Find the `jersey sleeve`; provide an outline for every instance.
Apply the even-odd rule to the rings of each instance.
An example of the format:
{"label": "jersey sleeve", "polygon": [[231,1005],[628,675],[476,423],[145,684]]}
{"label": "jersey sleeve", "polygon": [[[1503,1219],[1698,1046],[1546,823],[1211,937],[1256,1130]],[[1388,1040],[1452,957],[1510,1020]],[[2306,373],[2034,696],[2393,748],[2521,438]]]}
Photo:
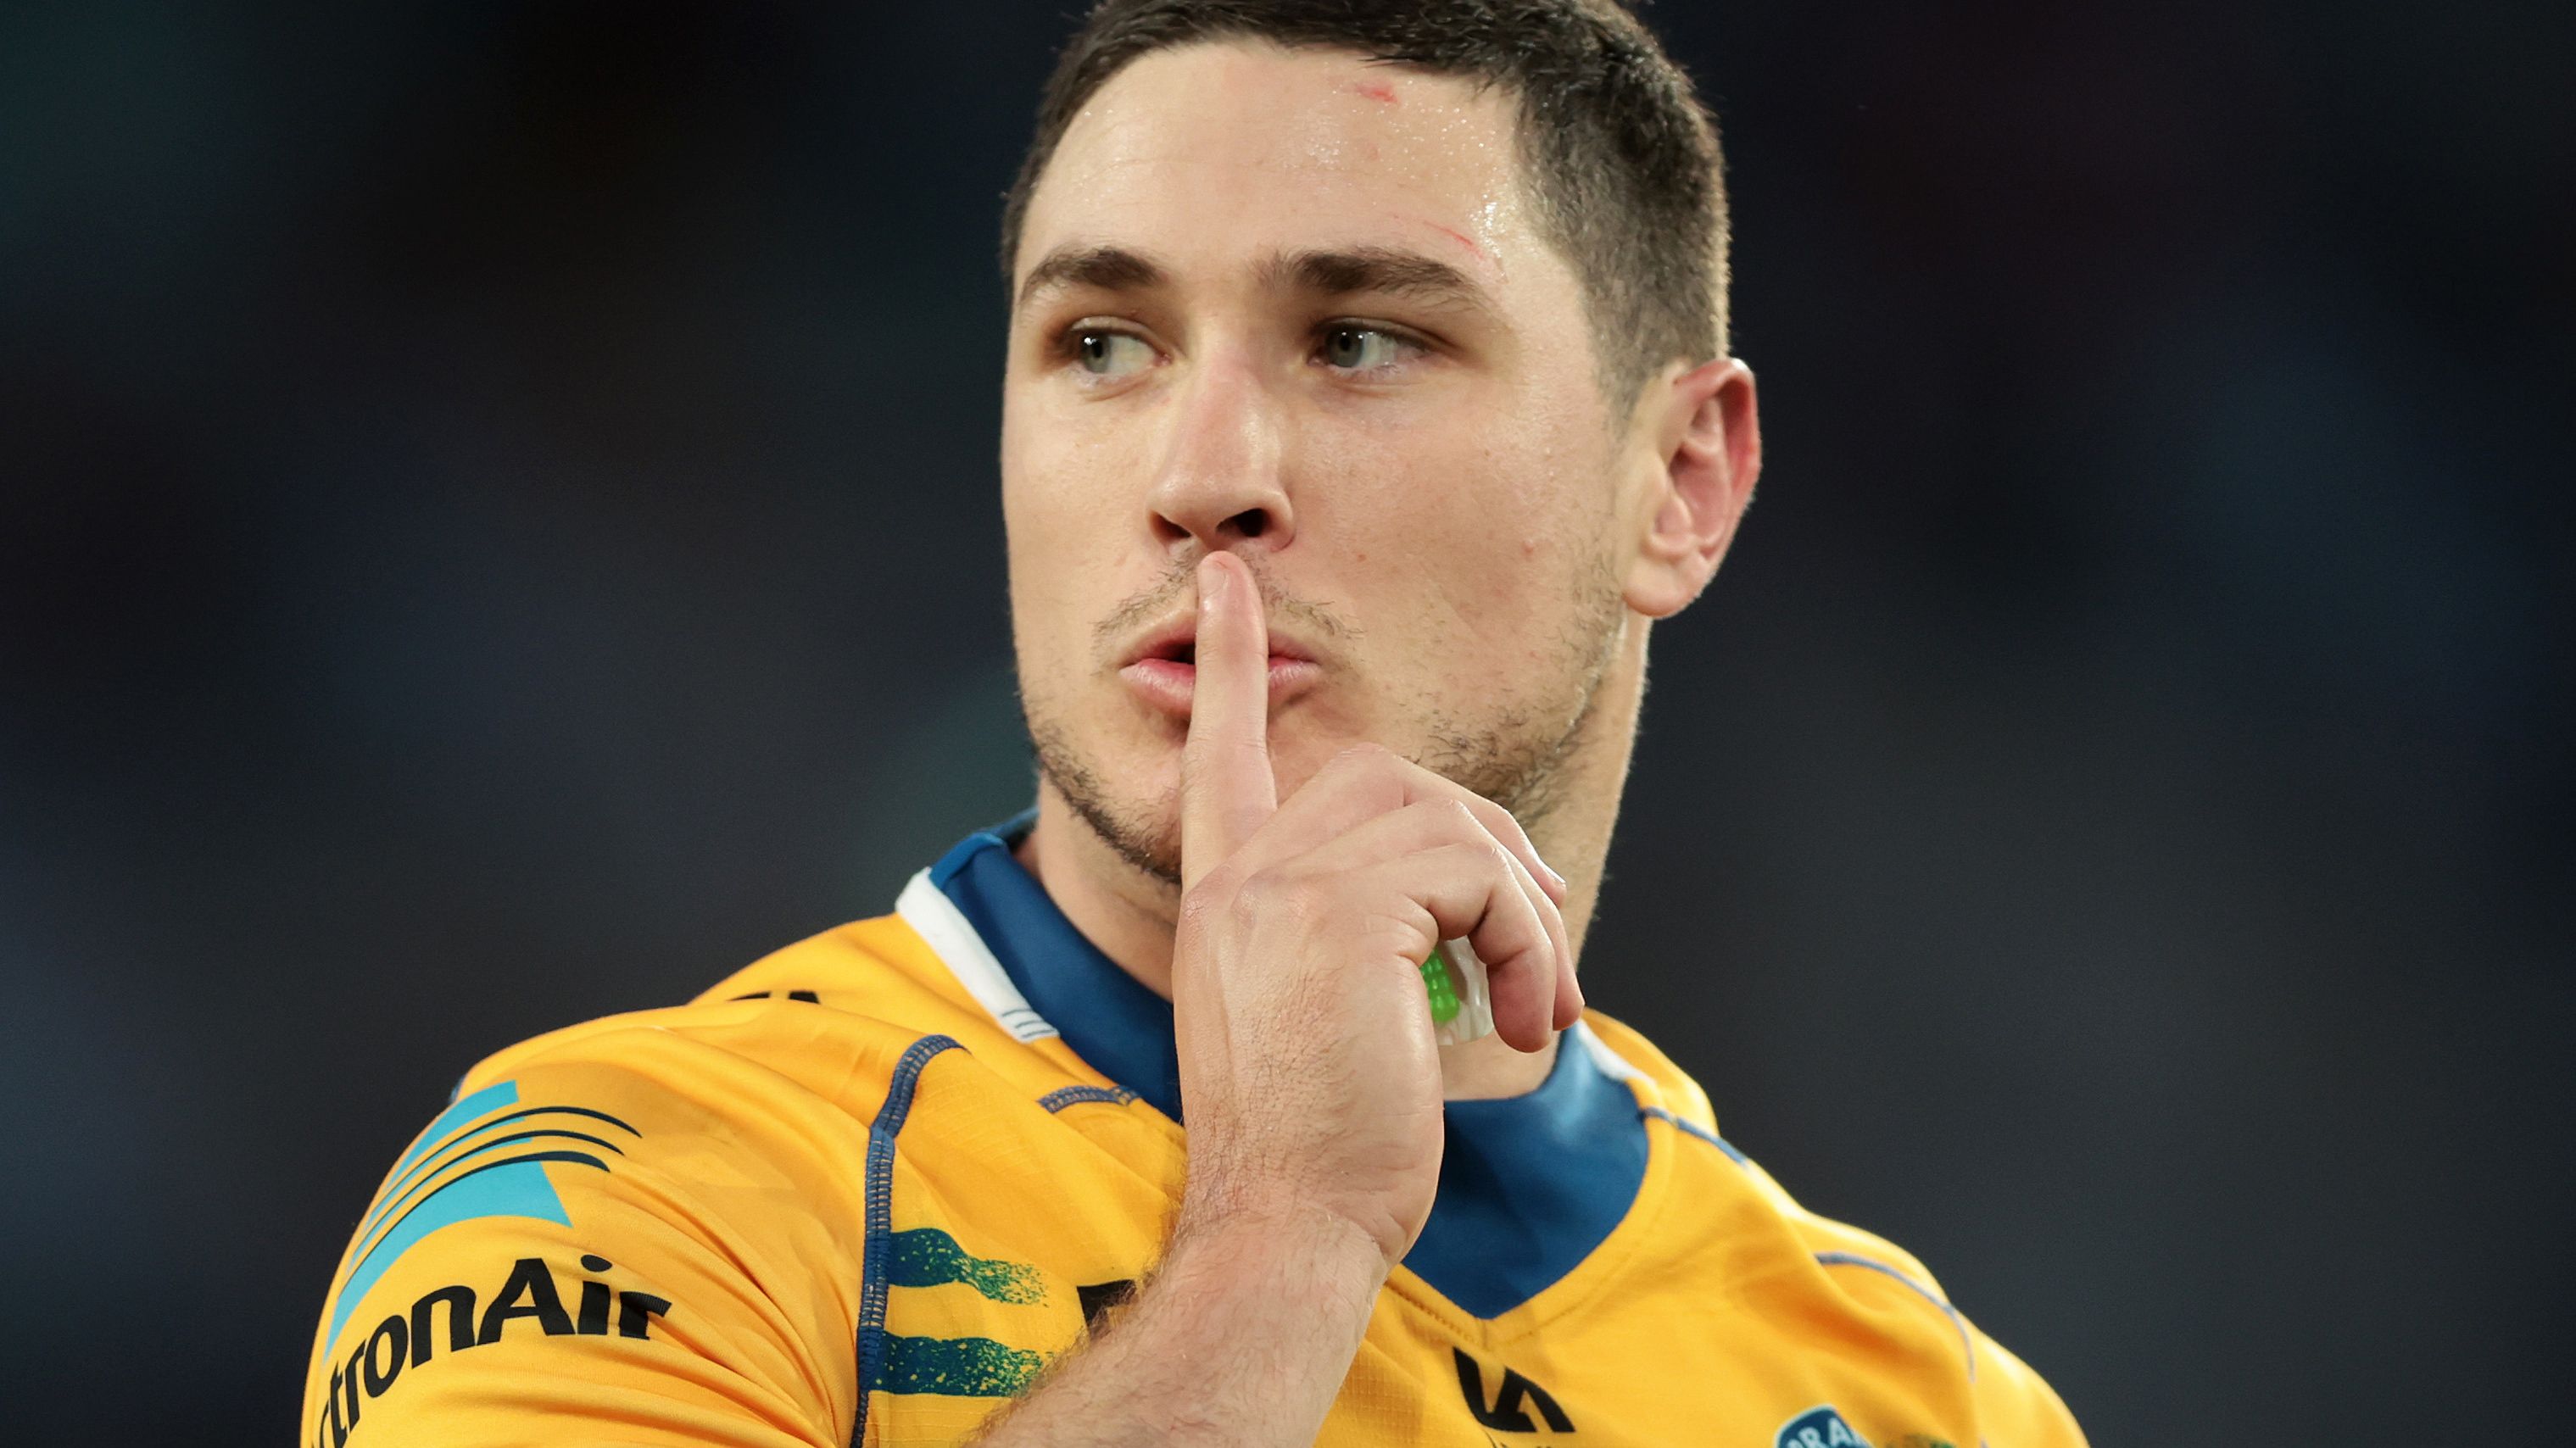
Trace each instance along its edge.
{"label": "jersey sleeve", "polygon": [[846,1443],[852,1422],[865,1208],[857,1169],[867,1150],[866,1128],[745,1055],[680,1030],[610,1022],[562,1043],[520,1048],[480,1067],[395,1164],[361,1221],[332,1284],[309,1363],[301,1437],[320,1448],[405,1444],[590,1443],[724,1445],[765,1448]]}

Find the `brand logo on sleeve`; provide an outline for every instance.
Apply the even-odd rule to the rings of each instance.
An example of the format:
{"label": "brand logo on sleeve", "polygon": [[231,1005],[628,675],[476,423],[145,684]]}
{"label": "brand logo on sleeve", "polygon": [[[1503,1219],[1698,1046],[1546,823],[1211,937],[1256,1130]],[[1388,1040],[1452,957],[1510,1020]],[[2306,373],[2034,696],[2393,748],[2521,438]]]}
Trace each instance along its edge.
{"label": "brand logo on sleeve", "polygon": [[[482,1298],[472,1286],[457,1283],[424,1293],[405,1310],[389,1314],[362,1337],[353,1333],[354,1351],[333,1366],[311,1440],[315,1448],[340,1448],[359,1424],[365,1404],[389,1392],[406,1370],[424,1367],[443,1351],[449,1355],[498,1342],[506,1336],[610,1336],[649,1340],[652,1322],[673,1310],[671,1300],[594,1277],[572,1278],[570,1297],[544,1258],[517,1259],[498,1288]],[[607,1273],[614,1265],[596,1254],[583,1254],[578,1263],[585,1274]]]}

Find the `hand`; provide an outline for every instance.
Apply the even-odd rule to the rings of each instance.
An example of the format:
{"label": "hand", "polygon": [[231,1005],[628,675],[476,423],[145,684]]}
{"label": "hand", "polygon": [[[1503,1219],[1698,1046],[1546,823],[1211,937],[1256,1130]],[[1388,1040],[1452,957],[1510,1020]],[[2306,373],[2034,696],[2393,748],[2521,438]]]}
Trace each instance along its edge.
{"label": "hand", "polygon": [[1268,744],[1268,647],[1259,593],[1241,560],[1220,551],[1201,562],[1193,703],[1182,775],[1183,898],[1171,977],[1190,1156],[1182,1229],[1320,1222],[1331,1232],[1352,1228],[1381,1254],[1379,1277],[1408,1251],[1431,1208],[1443,1142],[1441,1076],[1420,964],[1442,938],[1466,937],[1488,968],[1497,1034],[1517,1050],[1538,1051],[1582,1010],[1560,906],[1565,888],[1506,810],[1378,746],[1345,750],[1283,804],[1277,802]]}

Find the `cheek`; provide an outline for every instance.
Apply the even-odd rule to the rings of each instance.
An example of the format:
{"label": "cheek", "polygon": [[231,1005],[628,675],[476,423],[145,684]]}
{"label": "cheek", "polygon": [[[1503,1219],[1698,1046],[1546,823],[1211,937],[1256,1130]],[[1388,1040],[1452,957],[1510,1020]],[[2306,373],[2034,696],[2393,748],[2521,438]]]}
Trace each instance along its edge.
{"label": "cheek", "polygon": [[1017,542],[1024,533],[1033,542],[1075,537],[1121,538],[1135,530],[1144,504],[1143,482],[1151,476],[1155,432],[1151,418],[1132,408],[1069,399],[1044,386],[1033,384],[1007,389],[1000,440],[1005,522]]}
{"label": "cheek", "polygon": [[1021,628],[1046,633],[1073,622],[1080,614],[1079,585],[1085,559],[1099,559],[1106,544],[1105,530],[1117,512],[1100,490],[1104,469],[1091,448],[1061,425],[1014,399],[1006,402],[1001,454],[1002,504],[1011,594]]}
{"label": "cheek", "polygon": [[1345,463],[1353,505],[1334,531],[1348,537],[1351,558],[1399,616],[1412,613],[1445,638],[1470,637],[1502,646],[1525,635],[1534,616],[1543,619],[1563,608],[1566,579],[1592,546],[1600,523],[1590,499],[1590,458],[1561,443],[1558,424],[1532,425],[1525,419],[1495,418],[1493,425],[1440,429],[1417,428],[1368,439]]}
{"label": "cheek", "polygon": [[1023,475],[1006,481],[1004,491],[1008,597],[1019,671],[1026,686],[1050,694],[1056,693],[1049,681],[1070,676],[1082,658],[1083,601],[1078,595],[1078,570],[1072,563],[1080,552],[1063,533],[1066,520],[1041,482]]}

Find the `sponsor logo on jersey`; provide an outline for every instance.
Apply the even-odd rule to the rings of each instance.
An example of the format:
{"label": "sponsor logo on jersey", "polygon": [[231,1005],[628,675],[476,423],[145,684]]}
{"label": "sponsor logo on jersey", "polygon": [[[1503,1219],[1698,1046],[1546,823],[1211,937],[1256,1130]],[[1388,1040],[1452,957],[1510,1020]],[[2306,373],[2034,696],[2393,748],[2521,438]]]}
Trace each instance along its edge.
{"label": "sponsor logo on jersey", "polygon": [[1453,1356],[1462,1395],[1479,1425],[1502,1432],[1536,1433],[1542,1420],[1551,1433],[1572,1434],[1575,1426],[1550,1394],[1515,1370],[1504,1369],[1490,1404],[1486,1399],[1481,1368],[1474,1358],[1453,1346]]}
{"label": "sponsor logo on jersey", "polygon": [[1776,1433],[1774,1448],[1869,1448],[1867,1441],[1848,1425],[1835,1408],[1827,1404],[1810,1409],[1787,1421]]}
{"label": "sponsor logo on jersey", "polygon": [[[406,1371],[424,1368],[435,1358],[494,1344],[509,1335],[619,1337],[649,1340],[652,1322],[672,1312],[670,1300],[594,1277],[572,1277],[571,1307],[553,1268],[541,1257],[517,1259],[498,1288],[483,1297],[471,1285],[455,1284],[424,1293],[405,1310],[390,1314],[361,1338],[345,1360],[334,1363],[311,1439],[314,1448],[340,1448],[360,1423],[365,1405],[391,1390]],[[607,1273],[614,1264],[593,1253],[578,1258],[583,1273]]]}
{"label": "sponsor logo on jersey", "polygon": [[634,1127],[601,1111],[565,1104],[520,1106],[516,1081],[503,1081],[458,1098],[426,1129],[405,1154],[359,1230],[354,1262],[333,1302],[328,1322],[328,1350],[337,1351],[341,1332],[369,1289],[419,1241],[442,1227],[494,1217],[524,1217],[570,1226],[570,1217],[545,1170],[547,1163],[605,1171],[625,1150],[619,1142],[641,1136]]}

